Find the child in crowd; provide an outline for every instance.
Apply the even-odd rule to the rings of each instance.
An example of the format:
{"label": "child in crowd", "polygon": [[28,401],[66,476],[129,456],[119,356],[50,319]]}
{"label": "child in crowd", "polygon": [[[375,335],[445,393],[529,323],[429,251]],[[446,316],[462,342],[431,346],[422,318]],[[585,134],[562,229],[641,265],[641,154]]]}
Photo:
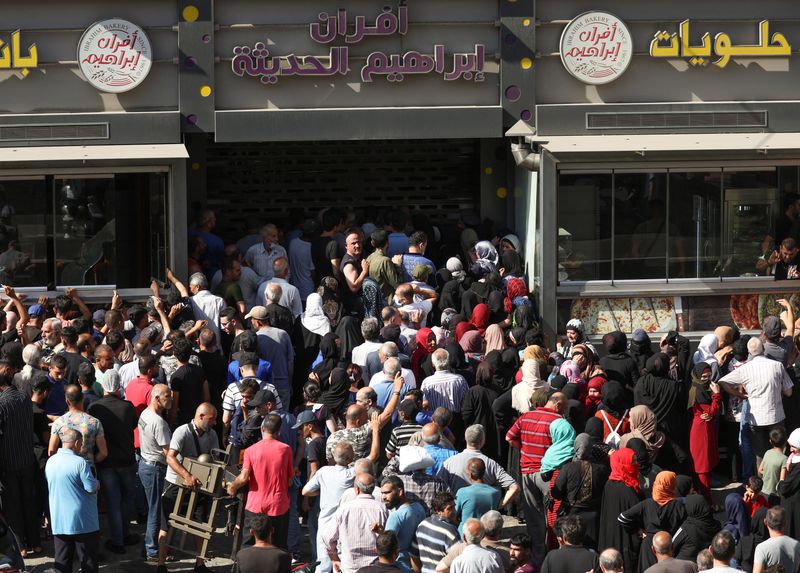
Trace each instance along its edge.
{"label": "child in crowd", "polygon": [[745,504],[752,518],[756,512],[760,507],[769,507],[767,498],[761,494],[764,482],[760,477],[752,476],[748,480],[743,498]]}
{"label": "child in crowd", "polygon": [[777,485],[781,478],[781,469],[786,465],[787,457],[784,452],[786,444],[786,434],[784,429],[780,427],[776,427],[771,430],[769,434],[770,445],[773,447],[766,452],[758,469],[759,474],[763,480],[763,486],[762,493],[769,498],[777,495]]}

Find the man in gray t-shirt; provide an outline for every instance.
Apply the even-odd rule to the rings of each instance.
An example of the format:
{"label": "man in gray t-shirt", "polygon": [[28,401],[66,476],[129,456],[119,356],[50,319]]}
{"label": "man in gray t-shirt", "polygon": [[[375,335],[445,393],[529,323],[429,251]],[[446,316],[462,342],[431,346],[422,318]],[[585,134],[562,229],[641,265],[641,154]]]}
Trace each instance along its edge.
{"label": "man in gray t-shirt", "polygon": [[769,531],[770,538],[756,546],[754,560],[753,573],[761,573],[767,567],[778,564],[782,565],[787,572],[796,572],[800,566],[800,542],[784,534],[787,520],[786,511],[783,507],[775,506],[767,511],[765,522]]}
{"label": "man in gray t-shirt", "polygon": [[157,542],[161,509],[161,498],[167,469],[166,456],[172,436],[168,425],[163,416],[172,406],[172,393],[164,383],[153,386],[150,395],[150,403],[146,409],[142,411],[138,423],[140,446],[140,455],[138,474],[144,489],[148,505],[148,515],[145,539],[145,549],[148,557],[157,557],[159,547]]}

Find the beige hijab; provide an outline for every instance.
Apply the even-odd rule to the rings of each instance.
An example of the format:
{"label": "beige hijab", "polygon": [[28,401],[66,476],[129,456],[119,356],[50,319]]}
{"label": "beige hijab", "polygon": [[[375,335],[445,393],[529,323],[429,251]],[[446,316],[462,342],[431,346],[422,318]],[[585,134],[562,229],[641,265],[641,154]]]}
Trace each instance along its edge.
{"label": "beige hijab", "polygon": [[513,387],[511,392],[512,396],[512,407],[521,414],[525,413],[531,410],[530,398],[534,391],[540,389],[548,390],[550,386],[549,381],[541,379],[539,375],[540,363],[536,360],[530,359],[524,361],[522,367],[522,378],[521,382]]}

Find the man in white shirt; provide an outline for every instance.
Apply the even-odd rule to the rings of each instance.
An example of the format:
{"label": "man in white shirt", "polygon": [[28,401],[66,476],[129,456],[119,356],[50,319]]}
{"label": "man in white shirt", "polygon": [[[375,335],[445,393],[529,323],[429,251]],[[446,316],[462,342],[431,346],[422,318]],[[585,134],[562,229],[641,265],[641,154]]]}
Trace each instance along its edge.
{"label": "man in white shirt", "polygon": [[793,384],[783,364],[765,357],[763,344],[759,338],[751,338],[748,342],[748,352],[752,358],[747,363],[720,379],[720,382],[726,391],[735,396],[748,399],[750,407],[747,421],[752,437],[752,448],[759,464],[765,453],[770,447],[769,432],[784,421],[785,415],[782,403],[783,396],[791,397]]}
{"label": "man in white shirt", "polygon": [[213,331],[217,340],[221,340],[220,327],[220,313],[226,307],[223,299],[212,294],[208,289],[208,281],[203,273],[193,273],[190,278],[188,291],[184,284],[175,277],[171,270],[167,268],[167,278],[176,288],[181,296],[189,299],[195,320],[206,320],[206,326]]}
{"label": "man in white shirt", "polygon": [[296,320],[303,312],[302,299],[299,290],[293,285],[288,282],[289,272],[289,260],[285,257],[277,257],[273,263],[273,271],[274,275],[272,279],[262,282],[258,287],[258,292],[257,296],[259,305],[268,305],[269,301],[266,298],[266,288],[269,283],[279,284],[281,288],[281,297],[279,301],[280,305],[291,310],[294,319]]}
{"label": "man in white shirt", "polygon": [[[410,321],[417,328],[425,327],[427,323],[427,317],[438,297],[435,291],[428,289],[421,289],[408,283],[403,283],[396,288],[395,293],[396,306],[398,306],[400,311],[404,311],[408,313]],[[419,295],[423,297],[423,300],[414,303],[414,295]]]}
{"label": "man in white shirt", "polygon": [[757,545],[755,551],[753,573],[761,573],[768,567],[778,564],[782,565],[786,572],[796,572],[800,566],[800,542],[784,534],[787,523],[786,509],[780,506],[774,506],[768,510],[764,521],[768,529],[770,538]]}
{"label": "man in white shirt", "polygon": [[372,317],[363,319],[361,326],[361,332],[365,342],[353,348],[352,355],[352,362],[363,368],[367,365],[367,356],[371,353],[379,350],[382,345],[379,339],[380,328],[380,324],[377,318]]}
{"label": "man in white shirt", "polygon": [[484,548],[480,544],[485,535],[484,529],[479,519],[471,518],[465,522],[463,529],[463,539],[466,545],[462,554],[454,559],[450,568],[450,573],[504,573],[504,566],[497,552]]}
{"label": "man in white shirt", "polygon": [[249,248],[244,257],[245,263],[249,266],[260,276],[262,280],[269,280],[273,278],[273,262],[279,257],[287,257],[286,251],[282,246],[278,244],[279,237],[277,227],[273,224],[265,224],[261,231],[263,241]]}

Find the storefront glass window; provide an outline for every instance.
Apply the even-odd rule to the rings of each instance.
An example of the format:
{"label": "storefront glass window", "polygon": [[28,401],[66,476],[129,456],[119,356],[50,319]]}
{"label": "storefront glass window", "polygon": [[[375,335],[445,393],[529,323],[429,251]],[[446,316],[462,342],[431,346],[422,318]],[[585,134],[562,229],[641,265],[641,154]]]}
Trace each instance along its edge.
{"label": "storefront glass window", "polygon": [[[601,173],[565,172],[560,174],[558,196],[559,256],[559,282],[597,280],[672,280],[702,278],[751,277],[767,275],[769,271],[758,257],[767,256],[786,237],[800,234],[800,222],[795,224],[783,211],[798,188],[798,168],[793,166],[740,169],[723,168],[699,170],[674,168],[661,171],[633,172],[622,170]],[[800,221],[800,200],[796,218]]]}
{"label": "storefront glass window", "polygon": [[161,276],[167,260],[166,221],[166,173],[129,172],[117,174],[41,175],[0,179],[0,283],[18,287],[113,286],[121,288],[147,287],[152,276]]}
{"label": "storefront glass window", "polygon": [[669,171],[670,235],[669,270],[668,278],[697,278],[718,277],[720,273],[719,245],[720,241],[720,181],[722,172],[718,169],[710,171],[693,171],[687,172]]}
{"label": "storefront glass window", "polygon": [[666,173],[625,173],[619,172],[614,174],[615,227],[614,246],[614,280],[637,279],[652,279],[663,278],[666,270],[667,237],[674,231],[667,223],[667,198]]}
{"label": "storefront glass window", "polygon": [[611,280],[612,220],[612,173],[601,174],[563,173],[559,178],[558,205],[558,222],[559,230],[558,247],[559,281]]}

